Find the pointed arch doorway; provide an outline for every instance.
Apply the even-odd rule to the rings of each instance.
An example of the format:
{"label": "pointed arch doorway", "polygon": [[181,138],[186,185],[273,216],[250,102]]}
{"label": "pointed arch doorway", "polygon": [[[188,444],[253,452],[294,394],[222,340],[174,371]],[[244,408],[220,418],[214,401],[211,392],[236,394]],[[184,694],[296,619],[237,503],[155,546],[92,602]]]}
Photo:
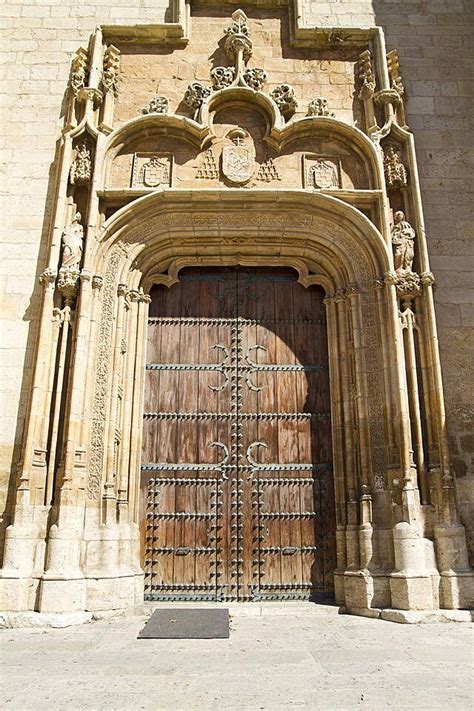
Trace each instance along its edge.
{"label": "pointed arch doorway", "polygon": [[151,290],[146,367],[141,494],[142,563],[145,573],[145,600],[221,600],[318,599],[332,595],[335,564],[335,527],[327,337],[322,288],[301,286],[293,269],[224,267],[183,269],[172,288],[156,287]]}

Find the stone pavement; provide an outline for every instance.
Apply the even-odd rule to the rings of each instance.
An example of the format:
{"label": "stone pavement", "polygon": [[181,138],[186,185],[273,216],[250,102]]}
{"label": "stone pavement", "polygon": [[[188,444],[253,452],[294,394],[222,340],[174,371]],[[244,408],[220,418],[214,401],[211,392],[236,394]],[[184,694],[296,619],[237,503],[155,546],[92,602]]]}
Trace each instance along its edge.
{"label": "stone pavement", "polygon": [[268,711],[284,709],[334,709],[397,710],[445,709],[460,711],[474,707],[472,676],[474,642],[473,625],[468,623],[405,625],[353,616],[339,615],[336,607],[283,603],[269,606],[231,605],[231,635],[229,640],[137,640],[137,634],[144,624],[145,617],[116,618],[64,629],[8,629],[1,632],[2,666],[2,708],[20,710],[63,709],[132,710],[206,711],[222,709]]}

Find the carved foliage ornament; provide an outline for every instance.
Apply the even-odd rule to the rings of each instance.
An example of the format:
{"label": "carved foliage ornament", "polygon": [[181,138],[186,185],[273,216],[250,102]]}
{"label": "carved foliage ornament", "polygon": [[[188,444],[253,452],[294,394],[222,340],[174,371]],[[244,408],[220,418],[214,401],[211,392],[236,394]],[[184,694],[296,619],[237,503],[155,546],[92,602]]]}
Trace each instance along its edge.
{"label": "carved foliage ornament", "polygon": [[214,89],[219,90],[225,88],[229,86],[233,83],[235,76],[235,67],[228,67],[218,66],[211,70],[211,77]]}
{"label": "carved foliage ornament", "polygon": [[384,155],[384,171],[387,188],[392,189],[406,187],[407,183],[407,171],[401,159],[400,153],[396,150],[395,146],[391,144],[386,149]]}
{"label": "carved foliage ornament", "polygon": [[328,100],[323,97],[318,97],[312,100],[311,100],[308,106],[308,116],[314,116],[325,117],[323,116],[333,117],[335,116],[334,112],[330,112],[328,105]]}
{"label": "carved foliage ornament", "polygon": [[141,113],[145,115],[150,114],[159,114],[163,115],[167,114],[168,110],[168,99],[163,96],[155,96],[149,103],[149,104],[141,109]]}
{"label": "carved foliage ornament", "polygon": [[294,94],[293,88],[287,84],[282,84],[275,88],[270,94],[284,117],[287,118],[291,117],[297,108],[297,103]]}
{"label": "carved foliage ornament", "polygon": [[207,99],[211,93],[211,88],[204,85],[199,82],[194,82],[189,85],[185,93],[183,100],[186,106],[196,111],[200,108],[206,98]]}
{"label": "carved foliage ornament", "polygon": [[263,87],[267,80],[267,74],[264,69],[258,68],[246,68],[243,74],[243,78],[245,82],[248,86],[256,91],[260,91]]}
{"label": "carved foliage ornament", "polygon": [[70,181],[72,185],[83,185],[90,182],[92,175],[92,150],[88,140],[83,140],[76,145],[75,150],[75,156],[70,169]]}

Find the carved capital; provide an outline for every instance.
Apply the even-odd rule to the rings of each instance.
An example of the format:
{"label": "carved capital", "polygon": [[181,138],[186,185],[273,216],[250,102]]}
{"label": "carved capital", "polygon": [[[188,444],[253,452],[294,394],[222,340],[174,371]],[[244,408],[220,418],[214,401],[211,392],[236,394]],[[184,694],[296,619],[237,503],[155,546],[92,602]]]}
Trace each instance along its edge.
{"label": "carved capital", "polygon": [[48,267],[43,272],[40,276],[38,281],[46,287],[51,284],[56,280],[57,274],[54,270]]}
{"label": "carved capital", "polygon": [[401,102],[401,98],[399,93],[394,89],[383,89],[374,94],[374,102],[379,105],[383,105],[392,104],[397,105]]}
{"label": "carved capital", "polygon": [[65,299],[70,301],[76,297],[79,286],[80,271],[76,268],[62,267],[59,271],[57,283],[58,290],[62,293]]}
{"label": "carved capital", "polygon": [[432,272],[430,271],[426,271],[421,274],[421,281],[423,286],[428,287],[426,286],[431,286],[435,284],[435,278]]}
{"label": "carved capital", "polygon": [[396,285],[396,284],[398,280],[398,276],[395,271],[387,271],[384,275],[383,279],[385,284],[388,285]]}
{"label": "carved capital", "polygon": [[82,269],[80,273],[80,281],[83,282],[87,282],[91,281],[92,277],[92,275],[90,271],[86,269]]}
{"label": "carved capital", "polygon": [[124,297],[128,294],[129,290],[127,285],[123,283],[120,283],[117,288],[117,295],[120,297]]}
{"label": "carved capital", "polygon": [[99,106],[103,99],[103,95],[101,91],[97,89],[88,87],[86,88],[81,88],[78,92],[76,96],[78,102],[82,103],[86,103],[88,101],[92,102],[95,107]]}
{"label": "carved capital", "polygon": [[334,298],[335,303],[339,303],[345,300],[346,298],[346,290],[343,288],[338,288],[335,293],[333,298]]}
{"label": "carved capital", "polygon": [[357,296],[360,294],[360,289],[358,285],[359,284],[353,283],[348,285],[345,291],[346,297],[351,298]]}
{"label": "carved capital", "polygon": [[398,276],[396,284],[397,293],[399,297],[405,300],[410,300],[418,296],[421,291],[421,281],[419,275],[414,272],[410,272]]}
{"label": "carved capital", "polygon": [[92,288],[98,290],[102,289],[103,283],[103,277],[100,275],[94,275],[92,278]]}

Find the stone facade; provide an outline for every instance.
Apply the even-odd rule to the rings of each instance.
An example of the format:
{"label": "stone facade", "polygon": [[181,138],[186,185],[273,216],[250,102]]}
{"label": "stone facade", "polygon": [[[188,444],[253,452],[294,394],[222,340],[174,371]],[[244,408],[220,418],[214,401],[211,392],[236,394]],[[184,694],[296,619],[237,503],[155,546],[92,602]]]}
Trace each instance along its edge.
{"label": "stone facade", "polygon": [[[376,278],[385,277],[386,299],[400,298],[408,360],[418,357],[409,344],[422,319],[427,343],[435,337],[431,297],[432,279],[428,266],[418,188],[418,171],[407,124],[416,136],[421,190],[427,218],[426,243],[438,284],[436,298],[451,450],[448,464],[442,409],[436,395],[427,408],[442,430],[431,444],[441,448],[440,471],[455,473],[460,511],[465,524],[472,524],[472,398],[468,345],[472,330],[469,260],[472,250],[467,149],[469,74],[467,47],[470,27],[463,3],[432,3],[426,15],[423,3],[290,3],[290,16],[285,2],[247,10],[252,31],[252,51],[221,42],[234,7],[217,9],[210,3],[191,7],[191,19],[183,2],[166,9],[109,5],[78,7],[70,5],[9,5],[7,40],[11,49],[7,84],[18,89],[5,100],[5,158],[8,170],[3,269],[5,330],[5,407],[2,452],[6,499],[5,525],[12,522],[16,478],[8,476],[11,466],[25,478],[25,466],[42,473],[48,456],[42,442],[32,441],[21,454],[25,419],[39,431],[49,426],[45,395],[28,411],[35,362],[38,378],[51,378],[46,363],[51,343],[60,343],[69,330],[77,336],[73,315],[78,290],[88,290],[90,302],[111,299],[116,277],[129,253],[118,243],[109,255],[84,251],[84,233],[73,232],[74,223],[91,234],[120,206],[163,187],[193,190],[235,188],[257,191],[264,212],[276,192],[288,189],[339,191],[344,200],[369,218],[396,254],[391,270],[380,266]],[[109,579],[96,520],[91,526],[89,579],[101,573],[101,584],[89,583],[86,604],[79,557],[67,582],[69,606],[103,606],[108,584],[113,589],[116,565],[109,560]],[[411,584],[404,575],[390,579],[392,600],[383,585],[371,597],[371,606],[432,607],[439,603],[436,594],[426,592],[436,574],[420,575],[415,562]],[[89,491],[101,490],[101,455],[93,443],[102,437],[92,413],[92,450],[83,431],[62,470],[63,481],[77,476]],[[51,494],[39,475],[28,490],[28,508],[16,516],[15,546],[26,545],[33,527],[43,528],[37,507]],[[424,544],[434,533],[413,532],[417,494],[400,493],[401,516],[394,534],[395,550]],[[431,499],[443,513],[438,528],[459,555],[461,530],[456,518],[450,482],[438,483],[440,500]],[[352,577],[346,575],[339,598],[353,608],[368,608],[368,590],[377,576],[367,580],[363,566],[355,566]],[[347,132],[353,124],[370,136],[375,146],[381,145],[380,165],[392,211],[373,192],[385,189],[361,138]],[[138,282],[118,294],[136,320],[135,329],[142,329],[146,299]],[[76,210],[87,210],[95,163],[97,198],[104,199],[109,212],[85,222],[74,218]],[[319,121],[324,141],[317,151],[302,129],[297,150],[281,148],[308,121]],[[326,289],[335,302],[327,307],[340,312],[342,303],[364,302],[348,282]],[[55,554],[74,560],[74,536],[69,532],[65,546],[47,544],[47,570],[59,569]],[[76,487],[64,489],[62,529],[75,530]],[[61,582],[53,572],[41,590],[42,609],[52,609]],[[255,89],[256,114],[249,123],[232,101]],[[114,606],[129,605],[139,572],[130,569]],[[363,522],[372,503],[362,497],[357,503],[358,538],[364,539]],[[435,377],[437,348],[423,362],[430,373],[432,393],[440,391]],[[85,40],[99,19],[104,25],[105,56],[97,34],[88,48]],[[56,311],[49,341],[38,355],[35,344]],[[210,116],[217,107],[221,114],[213,141],[205,138]],[[443,607],[463,606],[451,587],[444,590]],[[228,245],[236,243],[216,210],[214,220]],[[126,51],[127,25],[137,23],[134,52]],[[134,545],[134,533],[121,536],[122,562]],[[452,570],[446,545],[444,554],[438,551],[438,571]],[[319,220],[301,203],[302,229]],[[91,342],[108,340],[107,325],[101,321],[99,334],[88,331]],[[172,126],[171,135],[154,148],[161,123]],[[79,404],[69,420],[80,430],[85,413]],[[166,266],[168,279],[176,278],[180,255],[170,255],[173,267]],[[100,393],[92,380],[88,386],[95,399],[88,407],[102,408]],[[378,24],[385,27],[389,60],[384,59],[383,35],[370,29]],[[231,166],[239,150],[249,165],[236,171]],[[36,572],[44,552],[44,535],[34,552]],[[369,432],[372,452],[381,452],[386,445]],[[125,151],[119,142],[121,126],[129,131],[129,146]],[[174,51],[149,52],[150,43],[175,46]],[[110,354],[99,349],[96,366],[106,368]],[[173,28],[149,29],[147,24],[175,20]],[[62,541],[60,520],[46,538]],[[189,215],[175,218],[180,230],[188,230]],[[236,93],[226,109],[218,92]],[[64,127],[66,138],[52,155],[53,144]],[[282,221],[293,205],[282,196]],[[139,141],[137,131],[146,123],[149,139]],[[259,231],[273,228],[274,220],[260,220]],[[390,463],[379,463],[376,473],[385,476]],[[104,142],[111,130],[118,131],[116,143]],[[395,432],[388,440],[410,448]],[[310,269],[293,260],[305,279]],[[241,136],[233,133],[237,124],[247,123]],[[260,140],[271,123],[270,141]],[[167,229],[173,233],[172,215],[167,214]],[[91,128],[85,134],[80,129],[83,118]],[[104,509],[113,518],[110,498]],[[425,570],[434,568],[427,553]],[[427,483],[421,500],[429,502]],[[23,606],[32,604],[23,590]],[[232,214],[225,219],[232,233]],[[395,560],[395,569],[409,565]],[[258,255],[269,260],[263,246]],[[133,208],[126,219],[133,223]],[[150,221],[150,236],[157,231]]]}

